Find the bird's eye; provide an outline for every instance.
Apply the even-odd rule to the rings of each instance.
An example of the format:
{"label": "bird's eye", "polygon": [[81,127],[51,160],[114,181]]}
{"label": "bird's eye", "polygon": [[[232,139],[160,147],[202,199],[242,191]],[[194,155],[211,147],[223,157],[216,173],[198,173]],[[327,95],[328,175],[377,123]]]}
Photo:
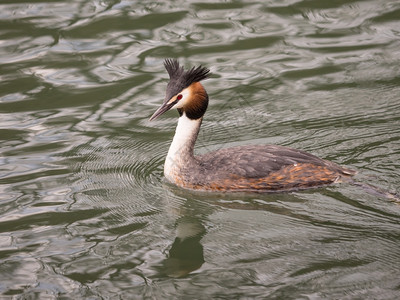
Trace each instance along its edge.
{"label": "bird's eye", "polygon": [[183,94],[178,94],[176,98],[177,100],[181,100],[183,96],[181,95]]}

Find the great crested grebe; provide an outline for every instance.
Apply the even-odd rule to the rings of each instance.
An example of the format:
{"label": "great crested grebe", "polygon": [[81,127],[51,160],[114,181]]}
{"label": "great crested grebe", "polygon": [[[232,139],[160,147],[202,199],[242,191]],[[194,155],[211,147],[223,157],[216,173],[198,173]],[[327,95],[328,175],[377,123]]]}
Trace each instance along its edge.
{"label": "great crested grebe", "polygon": [[185,71],[176,59],[165,59],[164,64],[170,78],[166,91],[166,95],[162,106],[151,116],[150,121],[155,119],[165,112],[176,107],[180,116],[174,137],[166,158],[164,166],[164,174],[169,181],[181,187],[196,190],[222,191],[227,192],[273,192],[298,190],[326,185],[336,182],[343,178],[354,176],[355,171],[340,166],[332,162],[324,160],[306,152],[282,146],[272,145],[249,145],[223,149],[198,156],[194,156],[194,147],[208,103],[208,95],[200,81],[209,77],[210,70],[201,66]]}

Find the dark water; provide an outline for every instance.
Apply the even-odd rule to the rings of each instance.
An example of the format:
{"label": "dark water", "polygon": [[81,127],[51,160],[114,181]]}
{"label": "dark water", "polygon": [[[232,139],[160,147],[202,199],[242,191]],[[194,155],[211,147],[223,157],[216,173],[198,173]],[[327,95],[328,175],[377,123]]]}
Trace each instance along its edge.
{"label": "dark water", "polygon": [[200,2],[190,1],[151,2],[121,1],[1,1],[0,6],[0,291],[2,299],[280,299],[400,299],[400,204],[350,184],[344,184],[298,193],[267,195],[215,195],[187,192],[166,184],[163,179],[163,162],[175,128],[177,113],[172,111],[153,123],[147,121],[163,99],[167,76],[162,64],[164,57],[176,57],[187,66],[202,64],[210,68],[214,74],[205,84],[211,99],[197,147],[202,153],[231,145],[273,143],[299,148],[358,170],[357,180],[393,192],[400,191],[400,2],[395,0],[369,1],[241,1]]}

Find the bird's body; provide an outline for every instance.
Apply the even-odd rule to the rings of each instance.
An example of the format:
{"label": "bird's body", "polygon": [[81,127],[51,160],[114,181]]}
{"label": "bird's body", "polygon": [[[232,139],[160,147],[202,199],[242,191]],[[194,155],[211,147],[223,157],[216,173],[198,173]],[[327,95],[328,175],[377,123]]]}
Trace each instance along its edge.
{"label": "bird's body", "polygon": [[176,60],[165,60],[165,66],[171,78],[167,88],[167,94],[163,104],[152,116],[151,120],[174,107],[178,109],[180,116],[174,137],[167,155],[164,167],[164,174],[169,181],[184,188],[200,190],[235,192],[267,192],[290,191],[321,186],[333,183],[343,178],[355,175],[354,171],[340,166],[330,161],[324,160],[306,152],[286,147],[274,145],[250,145],[227,148],[197,156],[194,155],[194,147],[208,102],[208,96],[204,88],[199,81],[207,78],[209,70],[203,67],[193,68],[185,72]]}

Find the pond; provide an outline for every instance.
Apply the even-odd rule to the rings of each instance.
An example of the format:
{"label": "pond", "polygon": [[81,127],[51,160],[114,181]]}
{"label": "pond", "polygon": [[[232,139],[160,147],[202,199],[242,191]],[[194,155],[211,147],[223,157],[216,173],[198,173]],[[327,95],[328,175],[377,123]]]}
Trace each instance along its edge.
{"label": "pond", "polygon": [[197,154],[231,146],[253,144],[277,144],[304,150],[358,171],[355,181],[391,193],[400,193],[400,3],[394,0],[370,1],[275,0],[265,1],[53,1],[10,1],[1,2],[0,88],[0,293],[4,299],[376,299],[400,299],[400,202],[357,185],[345,183],[300,192],[269,194],[236,194],[196,193],[175,187],[165,181],[163,173],[164,160],[175,129],[178,113],[172,110],[151,123],[148,119],[163,101],[168,77],[163,65],[164,58],[176,58],[187,67],[202,65],[211,69],[212,77],[203,82],[211,99],[196,146]]}

